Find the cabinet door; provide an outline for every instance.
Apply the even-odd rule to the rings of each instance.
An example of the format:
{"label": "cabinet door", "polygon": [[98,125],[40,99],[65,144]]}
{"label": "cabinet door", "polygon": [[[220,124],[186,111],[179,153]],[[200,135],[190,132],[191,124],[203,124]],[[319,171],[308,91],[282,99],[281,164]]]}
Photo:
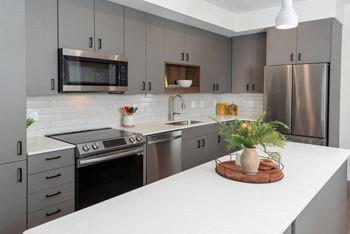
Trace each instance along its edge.
{"label": "cabinet door", "polygon": [[166,62],[173,63],[185,63],[185,25],[183,24],[168,20],[166,20],[165,23],[165,50]]}
{"label": "cabinet door", "polygon": [[143,85],[142,81],[145,82],[146,62],[145,60],[146,56],[146,14],[142,12],[129,8],[125,8],[125,54],[128,58],[128,89],[127,94],[137,94],[142,93]]}
{"label": "cabinet door", "polygon": [[252,35],[247,35],[243,36],[239,36],[232,39],[232,93],[244,93],[248,92],[252,89],[251,85],[252,69]]}
{"label": "cabinet door", "polygon": [[200,65],[200,48],[201,32],[200,30],[189,26],[185,26],[185,57],[186,63],[193,65]]}
{"label": "cabinet door", "polygon": [[122,55],[124,54],[124,7],[122,6],[106,0],[95,0],[95,51],[100,52],[104,52]]}
{"label": "cabinet door", "polygon": [[281,30],[274,28],[269,28],[267,31],[267,54],[266,61],[267,65],[277,65],[292,64],[296,63],[297,34],[297,30],[296,28],[285,30]]}
{"label": "cabinet door", "polygon": [[331,19],[323,19],[325,20],[320,20],[302,23],[299,24],[298,29],[297,45],[298,47],[298,63],[313,63],[330,62],[331,56],[331,27],[332,23]]}
{"label": "cabinet door", "polygon": [[231,50],[230,41],[227,37],[215,34],[214,39],[214,48],[215,46],[213,60],[214,65],[213,68],[215,72],[214,79],[214,83],[216,84],[216,88],[215,92],[218,93],[225,93],[229,91],[231,91],[231,84],[229,81],[230,66],[231,60],[230,61],[231,54]]}
{"label": "cabinet door", "polygon": [[3,188],[0,194],[0,218],[0,233],[4,233],[19,234],[24,232],[26,228],[26,165],[26,161],[22,161],[14,163],[0,165],[0,184],[1,188]]}
{"label": "cabinet door", "polygon": [[193,139],[184,140],[182,143],[182,170],[186,170],[194,167],[200,165],[202,161],[205,161],[202,159],[203,153],[205,151],[203,151],[201,138],[191,138]]}
{"label": "cabinet door", "polygon": [[266,64],[266,33],[258,33],[260,34],[256,34],[252,35],[252,68],[251,66],[252,71],[251,90],[256,93],[263,93],[264,73],[264,67]]}
{"label": "cabinet door", "polygon": [[[151,89],[146,92],[156,94],[164,94],[164,80],[165,64],[164,60],[165,56],[165,23],[163,18],[148,14],[146,18],[147,18],[146,29],[146,79],[148,84],[146,88]],[[151,87],[148,85],[151,84]]]}
{"label": "cabinet door", "polygon": [[57,40],[57,0],[48,0],[44,1],[40,0],[26,0],[26,63],[27,95],[46,95],[57,94],[57,63],[58,65],[57,56],[57,47],[58,49]]}
{"label": "cabinet door", "polygon": [[59,34],[59,48],[66,48],[83,50],[87,50],[94,51],[94,0],[59,0],[58,3]]}
{"label": "cabinet door", "polygon": [[201,64],[200,79],[200,91],[203,93],[208,93],[215,92],[215,87],[214,80],[216,76],[214,67],[215,67],[214,63],[215,63],[213,56],[214,53],[215,55],[215,44],[213,39],[214,35],[213,33],[205,31],[202,31],[202,35],[200,43],[201,58],[200,59]]}
{"label": "cabinet door", "polygon": [[0,49],[1,53],[0,62],[0,107],[1,111],[0,132],[0,164],[23,160],[26,158],[26,125],[25,127],[26,106],[25,57],[25,0],[18,0],[16,1],[2,1],[0,9],[0,22],[6,22],[1,25],[0,30]]}

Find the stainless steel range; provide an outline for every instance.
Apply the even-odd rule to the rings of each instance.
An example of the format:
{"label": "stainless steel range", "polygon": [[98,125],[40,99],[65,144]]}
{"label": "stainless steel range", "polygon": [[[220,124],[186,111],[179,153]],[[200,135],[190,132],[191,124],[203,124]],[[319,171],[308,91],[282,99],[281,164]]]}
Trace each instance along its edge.
{"label": "stainless steel range", "polygon": [[145,139],[141,134],[108,128],[100,129],[50,135],[48,137],[76,145],[76,210],[81,209],[140,187],[145,184],[145,162],[144,158],[145,146]]}

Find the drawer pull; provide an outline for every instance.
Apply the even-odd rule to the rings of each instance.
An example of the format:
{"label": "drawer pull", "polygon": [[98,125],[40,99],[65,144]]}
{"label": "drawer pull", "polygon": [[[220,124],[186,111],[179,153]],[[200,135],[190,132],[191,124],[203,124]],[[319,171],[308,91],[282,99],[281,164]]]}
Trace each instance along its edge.
{"label": "drawer pull", "polygon": [[46,213],[46,216],[49,217],[53,215],[57,214],[61,212],[61,209],[57,209],[56,211],[50,213]]}
{"label": "drawer pull", "polygon": [[51,194],[47,194],[46,197],[47,198],[53,197],[61,194],[63,192],[58,191],[58,192]]}
{"label": "drawer pull", "polygon": [[60,172],[59,174],[51,176],[46,176],[46,179],[51,179],[56,178],[61,176]]}
{"label": "drawer pull", "polygon": [[59,159],[62,157],[60,156],[55,156],[57,157],[46,158],[46,161],[49,161]]}

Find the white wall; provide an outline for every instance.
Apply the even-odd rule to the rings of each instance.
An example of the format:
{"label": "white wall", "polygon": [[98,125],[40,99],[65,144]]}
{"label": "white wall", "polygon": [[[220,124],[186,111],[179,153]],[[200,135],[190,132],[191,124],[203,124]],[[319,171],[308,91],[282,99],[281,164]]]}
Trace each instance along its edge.
{"label": "white wall", "polygon": [[[39,120],[35,122],[32,126],[28,128],[28,137],[42,136],[43,135],[63,132],[106,127],[119,127],[121,123],[121,118],[120,107],[124,105],[134,105],[140,108],[135,117],[136,124],[145,122],[156,121],[167,121],[168,105],[168,95],[129,95],[87,94],[81,95],[67,94],[61,95],[37,97],[31,97],[27,98],[27,107],[28,112],[37,111],[39,114]],[[237,103],[239,110],[239,114],[245,115],[249,117],[254,117],[263,111],[263,94],[188,94],[183,96],[186,104],[186,110],[179,109],[181,103],[175,103],[178,112],[182,113],[181,117],[189,118],[197,116],[211,116],[215,115],[215,104],[220,101],[225,101],[229,103]]]}

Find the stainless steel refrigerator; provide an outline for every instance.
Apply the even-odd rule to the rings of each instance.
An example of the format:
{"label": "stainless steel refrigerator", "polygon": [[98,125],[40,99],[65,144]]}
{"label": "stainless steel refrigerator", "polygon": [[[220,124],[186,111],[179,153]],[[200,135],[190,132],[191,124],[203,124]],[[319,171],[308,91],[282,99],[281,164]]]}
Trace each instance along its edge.
{"label": "stainless steel refrigerator", "polygon": [[290,130],[280,129],[291,141],[321,145],[328,145],[328,93],[329,63],[323,63],[321,64],[283,65],[284,66],[265,66],[264,96],[264,109],[267,113],[266,118],[267,121],[278,120],[289,126]]}

